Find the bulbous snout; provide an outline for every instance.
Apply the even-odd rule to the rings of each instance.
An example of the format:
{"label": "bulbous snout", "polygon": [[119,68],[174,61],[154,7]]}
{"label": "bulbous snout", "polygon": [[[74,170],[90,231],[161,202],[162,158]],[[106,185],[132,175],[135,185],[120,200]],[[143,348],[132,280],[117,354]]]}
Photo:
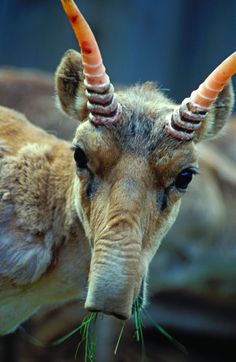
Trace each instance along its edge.
{"label": "bulbous snout", "polygon": [[[93,244],[93,255],[91,260],[89,278],[88,291],[85,306],[86,310],[100,312],[111,315],[124,320],[130,318],[134,301],[139,293],[145,270],[145,262],[141,255],[144,235],[143,232],[143,201],[146,197],[145,185],[142,180],[139,182],[140,175],[131,174],[127,171],[124,176],[124,170],[127,170],[128,159],[121,161],[117,167],[118,179],[110,189],[106,199],[109,199],[109,205],[99,217],[99,223],[95,226],[96,234],[96,238]],[[135,164],[135,159],[131,161]]]}
{"label": "bulbous snout", "polygon": [[94,255],[91,262],[89,282],[87,296],[85,304],[85,308],[90,311],[97,312],[101,312],[108,315],[112,315],[117,318],[124,320],[129,319],[132,313],[132,309],[134,301],[140,292],[144,272],[140,262],[140,254],[132,258],[135,260],[129,260],[125,254],[121,252],[122,255],[118,257],[113,255],[109,255],[105,252],[105,258],[98,257]]}
{"label": "bulbous snout", "polygon": [[131,315],[133,302],[134,298],[134,291],[132,287],[121,288],[118,282],[109,282],[106,278],[106,280],[101,279],[94,282],[89,287],[85,307],[88,311],[95,312],[101,312],[108,315],[111,315],[119,319],[124,320],[129,319]]}

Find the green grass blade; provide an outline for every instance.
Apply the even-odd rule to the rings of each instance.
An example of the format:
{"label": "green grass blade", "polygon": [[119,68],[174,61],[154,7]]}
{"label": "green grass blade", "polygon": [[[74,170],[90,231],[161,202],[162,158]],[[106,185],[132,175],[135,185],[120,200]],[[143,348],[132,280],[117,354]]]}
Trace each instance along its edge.
{"label": "green grass blade", "polygon": [[80,347],[83,342],[85,343],[84,352],[84,361],[87,362],[88,360],[92,362],[94,361],[95,356],[96,344],[94,332],[92,336],[91,335],[91,330],[90,332],[91,327],[95,325],[97,319],[98,313],[91,313],[85,317],[82,322],[80,331],[82,336],[82,339],[78,345],[76,350],[75,357],[76,358],[77,358],[78,352]]}
{"label": "green grass blade", "polygon": [[75,353],[75,358],[74,356],[75,360],[77,360],[78,354],[80,347],[84,341],[83,337],[79,343],[78,343]]}
{"label": "green grass blade", "polygon": [[142,311],[142,300],[140,296],[135,303],[134,308],[135,315],[134,313],[135,321],[135,326],[137,333],[136,333],[138,337],[137,339],[138,343],[140,340],[141,344],[142,354],[141,360],[142,362],[146,360],[146,355],[144,339],[143,330]]}
{"label": "green grass blade", "polygon": [[165,329],[155,322],[146,310],[144,310],[144,313],[146,316],[158,331],[162,334],[172,343],[183,353],[187,355],[188,353],[188,352],[185,346],[179,342],[166,331]]}
{"label": "green grass blade", "polygon": [[114,351],[114,355],[118,354],[117,353],[118,348],[120,344],[121,339],[124,331],[125,323],[124,323],[122,327],[117,341]]}
{"label": "green grass blade", "polygon": [[134,313],[135,327],[135,333],[137,342],[141,341],[140,340],[139,327],[139,319],[138,321],[139,316],[138,318],[137,306],[135,305]]}
{"label": "green grass blade", "polygon": [[77,327],[73,330],[64,336],[58,339],[51,344],[51,346],[57,346],[61,344],[70,338],[81,330],[81,325]]}
{"label": "green grass blade", "polygon": [[61,344],[74,335],[82,330],[83,330],[84,326],[90,323],[90,320],[95,317],[93,315],[92,317],[89,313],[88,315],[86,315],[82,321],[81,325],[77,327],[70,332],[64,336],[58,339],[51,344],[51,346],[56,346]]}
{"label": "green grass blade", "polygon": [[75,359],[77,358],[79,350],[82,344],[85,343],[84,362],[94,362],[96,349],[96,342],[95,337],[94,328],[92,329],[95,325],[98,315],[98,313],[90,313],[85,316],[80,325],[62,337],[58,339],[49,345],[44,344],[33,337],[25,331],[23,327],[20,328],[24,334],[27,338],[28,341],[34,345],[45,348],[53,347],[57,346],[61,344],[77,333],[80,332],[82,338],[81,339],[77,346],[75,354]]}

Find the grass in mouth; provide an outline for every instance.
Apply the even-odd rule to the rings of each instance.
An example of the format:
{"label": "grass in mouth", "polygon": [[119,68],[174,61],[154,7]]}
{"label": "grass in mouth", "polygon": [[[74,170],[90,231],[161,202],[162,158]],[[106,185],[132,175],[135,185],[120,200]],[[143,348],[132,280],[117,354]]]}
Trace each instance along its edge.
{"label": "grass in mouth", "polygon": [[141,342],[142,348],[142,357],[144,360],[145,350],[143,331],[143,326],[142,315],[146,315],[145,316],[159,332],[163,335],[183,353],[188,354],[187,350],[184,345],[183,345],[179,342],[173,337],[162,327],[157,323],[156,323],[147,311],[142,307],[143,303],[143,299],[139,296],[136,300],[133,306],[132,315],[133,313],[135,324],[135,329],[136,341]]}
{"label": "grass in mouth", "polygon": [[96,343],[95,334],[95,325],[98,315],[99,314],[94,312],[86,315],[79,326],[74,329],[62,337],[56,340],[49,345],[43,343],[29,334],[22,326],[20,329],[27,338],[28,342],[38,347],[45,348],[54,347],[59,345],[63,343],[76,334],[80,333],[82,338],[81,339],[77,346],[75,354],[75,358],[76,360],[81,345],[84,343],[85,344],[84,351],[84,362],[94,362],[95,358]]}
{"label": "grass in mouth", "polygon": [[80,341],[77,346],[75,354],[75,359],[77,358],[79,350],[83,342],[85,344],[84,349],[84,362],[94,362],[95,358],[96,346],[95,331],[94,327],[99,313],[93,312],[86,315],[79,326],[61,338],[53,342],[52,346],[56,346],[64,342],[68,339],[74,335],[79,332],[80,333],[82,337]]}
{"label": "grass in mouth", "polygon": [[[94,362],[95,360],[96,345],[95,330],[95,326],[99,313],[93,312],[86,315],[82,321],[80,325],[64,336],[58,339],[51,344],[50,347],[57,346],[63,343],[71,337],[78,333],[82,334],[81,335],[81,339],[77,346],[75,354],[75,359],[77,358],[80,347],[84,342],[84,362]],[[142,316],[145,315],[145,316],[159,332],[163,335],[181,351],[185,354],[187,354],[187,351],[185,347],[167,332],[164,328],[157,324],[146,310],[142,308],[142,298],[138,297],[134,303],[132,311],[132,315],[134,319],[135,327],[135,337],[137,341],[141,343],[142,351],[142,361],[146,360],[145,359],[145,348],[143,332],[143,323]],[[23,332],[27,335],[27,339],[33,344],[42,347],[49,347],[42,343],[31,336],[22,328]],[[120,332],[115,346],[114,353],[116,355],[121,342],[122,337],[124,333],[125,323],[124,322]]]}
{"label": "grass in mouth", "polygon": [[137,342],[141,342],[142,354],[141,360],[144,361],[146,360],[146,356],[144,340],[143,331],[143,325],[142,316],[143,308],[142,310],[143,301],[141,297],[138,297],[135,301],[133,307],[132,313],[134,318],[135,326],[135,335]]}

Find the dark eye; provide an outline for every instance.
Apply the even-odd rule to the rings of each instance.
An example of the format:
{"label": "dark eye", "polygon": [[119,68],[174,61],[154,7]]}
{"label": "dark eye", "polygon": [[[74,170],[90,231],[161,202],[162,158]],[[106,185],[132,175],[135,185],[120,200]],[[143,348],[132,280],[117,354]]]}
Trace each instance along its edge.
{"label": "dark eye", "polygon": [[196,170],[195,170],[188,168],[189,169],[185,169],[179,173],[179,174],[176,178],[175,182],[175,186],[180,190],[186,190],[189,183],[191,182],[193,174],[196,174]]}
{"label": "dark eye", "polygon": [[74,157],[77,167],[81,169],[86,169],[87,167],[87,163],[88,161],[86,156],[84,152],[80,147],[76,147],[74,151]]}

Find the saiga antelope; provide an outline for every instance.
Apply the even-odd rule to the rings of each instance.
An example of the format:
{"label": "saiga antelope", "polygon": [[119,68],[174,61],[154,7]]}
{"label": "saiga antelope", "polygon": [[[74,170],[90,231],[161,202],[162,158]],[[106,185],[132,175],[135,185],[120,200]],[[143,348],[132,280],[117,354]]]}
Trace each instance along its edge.
{"label": "saiga antelope", "polygon": [[150,261],[156,252],[162,239],[175,221],[180,205],[181,199],[198,168],[196,143],[213,136],[224,126],[233,106],[233,91],[229,80],[236,71],[236,52],[227,58],[206,80],[203,84],[178,106],[165,97],[156,87],[154,83],[146,83],[115,92],[104,67],[97,43],[88,25],[72,0],[61,0],[72,25],[81,48],[81,55],[73,50],[67,51],[56,72],[56,92],[60,106],[65,113],[79,121],[72,145],[55,137],[32,125],[20,113],[0,107],[0,334],[6,334],[16,329],[18,325],[27,319],[42,305],[70,300],[85,296],[85,308],[90,311],[99,311],[123,319],[130,317],[135,299],[140,295],[145,299],[145,279]]}

